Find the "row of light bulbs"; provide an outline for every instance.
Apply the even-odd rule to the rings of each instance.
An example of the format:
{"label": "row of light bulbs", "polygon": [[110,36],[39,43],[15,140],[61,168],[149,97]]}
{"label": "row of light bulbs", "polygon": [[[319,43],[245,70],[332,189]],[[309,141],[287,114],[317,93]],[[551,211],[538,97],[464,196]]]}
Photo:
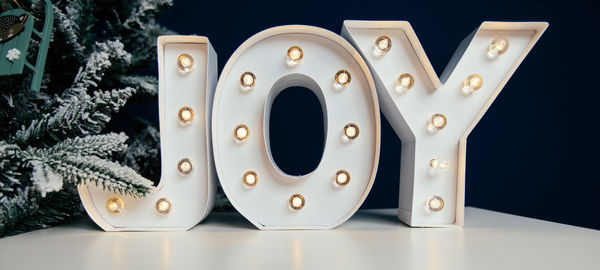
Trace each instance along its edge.
{"label": "row of light bulbs", "polygon": [[[252,171],[248,171],[243,174],[242,179],[243,184],[250,188],[254,187],[258,182],[258,176],[256,172]],[[289,202],[290,207],[294,210],[299,210],[303,208],[305,204],[305,200],[303,196],[299,194],[295,194],[290,197]],[[334,182],[339,186],[344,186],[348,184],[350,180],[350,174],[345,170],[339,170],[336,174],[334,178]]]}
{"label": "row of light bulbs", "polygon": [[[120,198],[116,197],[112,197],[106,201],[106,208],[109,213],[114,214],[119,214],[124,210],[125,206],[124,201]],[[155,205],[156,211],[161,214],[167,214],[171,211],[172,207],[171,202],[165,198],[161,198],[157,200]],[[184,158],[179,161],[177,167],[179,172],[183,175],[187,175],[191,173],[192,169],[192,163],[188,158]]]}
{"label": "row of light bulbs", "polygon": [[[248,171],[243,174],[242,178],[242,182],[248,187],[254,187],[258,182],[258,176],[256,172],[252,171]],[[340,186],[344,186],[348,184],[350,180],[350,173],[345,170],[338,170],[334,178],[335,183]]]}
{"label": "row of light bulbs", "polygon": [[[250,134],[250,130],[249,129],[246,125],[240,124],[234,128],[233,134],[236,142],[241,143],[245,142],[249,138]],[[349,140],[353,140],[357,138],[359,134],[359,129],[357,125],[353,123],[348,123],[350,124],[345,125],[343,129],[343,133],[346,139]]]}
{"label": "row of light bulbs", "polygon": [[[508,40],[503,37],[497,37],[488,45],[488,58],[493,59],[504,53],[508,50],[509,44]],[[478,90],[482,87],[484,81],[481,75],[477,74],[470,74],[463,82],[463,86],[461,90],[464,95],[469,95]],[[404,73],[397,78],[395,88],[396,92],[400,94],[404,94],[414,86],[415,81],[414,76],[408,73]],[[380,36],[375,40],[373,54],[377,57],[381,57],[390,51],[392,44],[391,39],[386,36]],[[446,116],[436,112],[428,121],[428,131],[434,133],[446,127],[447,123]],[[433,212],[438,212],[442,210],[444,206],[444,201],[441,196],[436,195],[425,201],[426,208]],[[446,161],[440,160],[434,158],[430,160],[429,165],[433,170],[447,170],[451,165]]]}
{"label": "row of light bulbs", "polygon": [[[105,206],[108,212],[112,214],[120,214],[125,208],[125,203],[121,198],[115,197],[107,199]],[[193,70],[194,64],[194,60],[192,56],[188,54],[181,54],[177,59],[177,65],[180,71],[184,73],[187,73]],[[191,107],[185,106],[178,110],[178,118],[181,124],[185,126],[192,123],[194,116],[194,111]],[[156,211],[161,214],[168,214],[172,208],[171,202],[165,198],[161,198],[156,201],[155,207]],[[187,158],[183,158],[178,162],[177,167],[178,171],[183,175],[187,175],[191,173],[193,167],[191,161]]]}
{"label": "row of light bulbs", "polygon": [[[506,38],[500,37],[493,40],[488,47],[488,57],[492,59],[508,51],[509,43]],[[462,90],[463,94],[468,95],[480,89],[483,84],[483,77],[477,74],[471,74],[464,80]],[[403,73],[396,79],[396,91],[401,94],[411,89],[415,82],[414,76],[408,73]],[[379,36],[374,43],[374,54],[379,57],[390,51],[392,44],[391,39],[386,36]],[[298,46],[292,46],[287,51],[287,66],[294,67],[302,61],[304,54],[303,50]],[[436,132],[446,127],[447,119],[443,114],[436,113],[428,121],[428,128],[430,132]],[[194,58],[188,54],[181,54],[177,59],[177,66],[182,73],[189,73],[194,67]],[[106,208],[109,213],[116,214],[121,213],[125,207],[124,201],[116,196],[106,200]],[[243,91],[250,91],[256,85],[256,76],[251,72],[243,72],[240,78],[240,86]],[[433,212],[440,212],[444,206],[444,201],[442,197],[436,195],[425,201],[426,208]],[[351,82],[351,74],[346,70],[339,70],[335,75],[335,83],[338,88],[343,88]],[[186,106],[179,109],[178,116],[181,123],[185,125],[190,124],[195,116],[192,108]],[[244,142],[249,138],[250,132],[248,127],[242,124],[235,127],[233,134],[236,142]],[[348,140],[353,140],[359,136],[359,127],[353,123],[348,123],[342,131]],[[248,187],[254,187],[258,182],[258,174],[253,171],[248,171],[242,175],[242,182]],[[301,194],[295,194],[290,197],[289,202],[290,207],[295,210],[303,209],[306,200]],[[167,214],[171,211],[172,205],[166,198],[161,198],[154,204],[158,213]],[[344,170],[339,170],[334,177],[335,183],[339,186],[346,186],[350,180],[350,174]],[[178,162],[178,170],[181,174],[186,175],[192,172],[192,162],[185,157]],[[449,162],[433,158],[429,163],[430,168],[444,170],[450,167]]]}
{"label": "row of light bulbs", "polygon": [[[125,204],[123,200],[120,198],[116,197],[112,197],[107,200],[105,206],[108,212],[112,214],[118,214],[122,212],[125,208]],[[165,198],[161,198],[159,199],[158,199],[155,205],[156,211],[161,214],[167,214],[171,211],[172,207],[172,205],[170,201]]]}
{"label": "row of light bulbs", "polygon": [[[188,54],[181,54],[177,60],[177,64],[181,72],[187,73],[193,70],[194,64],[194,60],[192,56]],[[178,117],[182,125],[186,125],[191,124],[194,117],[194,111],[191,107],[185,106],[178,111]],[[178,162],[177,167],[180,174],[184,175],[188,175],[192,172],[193,166],[191,160],[187,158],[183,158]],[[156,206],[157,211],[162,214],[166,214],[170,212],[171,208],[171,204],[166,198],[162,198],[157,201]]]}

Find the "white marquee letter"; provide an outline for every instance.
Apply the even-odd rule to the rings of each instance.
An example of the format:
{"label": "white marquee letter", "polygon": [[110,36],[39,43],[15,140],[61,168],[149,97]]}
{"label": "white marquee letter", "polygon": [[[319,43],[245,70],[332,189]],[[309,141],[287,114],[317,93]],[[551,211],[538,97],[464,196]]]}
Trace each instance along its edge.
{"label": "white marquee letter", "polygon": [[[215,96],[213,122],[213,147],[215,155],[215,164],[222,187],[235,208],[260,229],[333,228],[348,219],[362,204],[373,183],[378,163],[380,140],[380,127],[379,110],[375,87],[367,65],[357,51],[345,40],[336,34],[320,28],[305,26],[283,26],[269,29],[255,35],[240,46],[227,63],[220,77]],[[269,144],[269,123],[271,107],[274,98],[283,90],[292,86],[299,86],[311,89],[319,99],[323,110],[325,127],[325,144],[322,158],[316,170],[306,175],[294,176],[283,173],[273,161]],[[298,132],[303,132],[302,126],[297,128]]]}
{"label": "white marquee letter", "polygon": [[99,226],[108,231],[156,230],[187,230],[202,220],[212,209],[216,181],[212,158],[210,125],[212,100],[217,80],[217,61],[216,54],[207,38],[190,36],[163,36],[158,38],[159,98],[159,110],[161,149],[161,182],[146,198],[134,198],[106,191],[94,185],[78,186],[79,193],[85,208],[89,215]]}
{"label": "white marquee letter", "polygon": [[372,70],[383,112],[402,141],[399,210],[398,215],[401,220],[412,226],[445,226],[462,225],[464,208],[466,141],[468,135],[549,24],[540,22],[523,23],[485,22],[474,32],[462,42],[442,75],[438,78],[412,28],[408,22],[345,21],[342,35],[360,50]]}

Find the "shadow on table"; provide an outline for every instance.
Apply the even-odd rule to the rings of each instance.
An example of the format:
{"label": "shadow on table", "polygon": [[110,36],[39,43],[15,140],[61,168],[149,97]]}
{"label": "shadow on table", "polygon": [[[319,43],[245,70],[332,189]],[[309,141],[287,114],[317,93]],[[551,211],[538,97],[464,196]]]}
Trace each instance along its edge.
{"label": "shadow on table", "polygon": [[207,216],[205,220],[201,222],[191,229],[207,229],[201,227],[213,227],[211,226],[205,226],[203,225],[218,224],[218,227],[226,229],[232,229],[249,230],[247,229],[255,230],[259,230],[254,226],[241,215],[237,212],[212,212]]}

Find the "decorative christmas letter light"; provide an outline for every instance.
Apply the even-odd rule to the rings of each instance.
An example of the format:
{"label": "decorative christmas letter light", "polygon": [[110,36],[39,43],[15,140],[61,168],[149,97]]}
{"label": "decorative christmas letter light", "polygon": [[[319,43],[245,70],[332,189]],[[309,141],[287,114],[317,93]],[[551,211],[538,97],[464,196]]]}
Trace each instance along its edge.
{"label": "decorative christmas letter light", "polygon": [[[461,44],[443,74],[438,78],[412,28],[408,22],[345,21],[342,32],[343,36],[359,49],[373,72],[383,112],[402,141],[399,211],[398,215],[401,220],[412,226],[438,227],[462,225],[464,217],[464,208],[466,141],[468,135],[547,27],[547,23],[539,22],[523,23],[485,22]],[[389,38],[382,45],[382,37]],[[383,55],[382,46],[387,49]]]}
{"label": "decorative christmas letter light", "polygon": [[213,165],[210,125],[213,95],[217,80],[217,61],[216,54],[207,38],[194,36],[163,36],[158,38],[159,102],[162,174],[160,184],[146,198],[135,198],[111,192],[91,184],[78,186],[79,193],[84,206],[90,217],[106,231],[142,231],[187,230],[202,220],[212,209],[214,198],[216,176]]}
{"label": "decorative christmas letter light", "polygon": [[[367,65],[357,51],[345,40],[336,34],[320,28],[305,26],[283,26],[269,29],[255,35],[240,46],[227,63],[220,77],[215,96],[212,124],[215,165],[224,191],[235,208],[260,229],[294,229],[333,228],[348,219],[361,206],[373,183],[379,158],[380,132],[379,110],[375,87]],[[281,91],[294,85],[307,88],[314,92],[322,105],[325,127],[325,144],[322,159],[316,170],[306,175],[298,176],[287,175],[278,168],[272,158],[269,137],[269,122],[272,102]]]}

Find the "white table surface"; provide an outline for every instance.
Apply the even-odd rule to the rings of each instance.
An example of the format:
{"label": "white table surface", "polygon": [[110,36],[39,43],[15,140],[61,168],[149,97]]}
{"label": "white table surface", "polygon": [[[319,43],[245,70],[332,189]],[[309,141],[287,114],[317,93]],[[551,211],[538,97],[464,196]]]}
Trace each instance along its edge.
{"label": "white table surface", "polygon": [[237,213],[213,213],[203,222],[187,232],[103,232],[89,220],[0,239],[0,270],[25,269],[100,269],[105,270],[128,269],[225,269],[247,270],[260,269],[492,269],[600,269],[600,231],[559,224],[474,208],[466,208],[465,228],[409,228],[396,219],[396,209],[370,210],[361,210],[347,222],[334,230],[304,231],[259,231]]}

